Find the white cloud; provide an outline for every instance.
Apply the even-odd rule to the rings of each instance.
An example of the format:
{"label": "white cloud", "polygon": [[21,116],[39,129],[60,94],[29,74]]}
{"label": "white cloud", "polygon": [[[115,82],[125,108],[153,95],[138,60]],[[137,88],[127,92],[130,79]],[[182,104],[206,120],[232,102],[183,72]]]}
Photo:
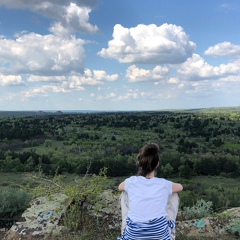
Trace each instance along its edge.
{"label": "white cloud", "polygon": [[[43,97],[49,97],[53,93],[59,94],[60,93],[69,93],[75,91],[82,91],[86,90],[85,86],[92,86],[102,84],[107,81],[112,81],[118,79],[118,75],[114,74],[109,76],[105,71],[99,70],[95,70],[91,71],[90,69],[85,69],[84,74],[73,75],[68,77],[62,76],[41,76],[31,75],[28,79],[29,82],[48,82],[53,84],[34,87],[26,90],[21,93],[23,101],[30,98]],[[0,85],[4,86],[11,85],[20,85],[22,79],[21,76],[8,76],[0,75]],[[107,94],[107,98],[113,98],[115,97],[114,93]],[[95,96],[93,93],[89,96],[93,97]]]}
{"label": "white cloud", "polygon": [[202,80],[204,81],[194,82],[192,82],[185,86],[185,92],[188,94],[194,95],[195,94],[210,94],[208,93],[212,92],[212,88],[210,82],[206,80]]}
{"label": "white cloud", "polygon": [[28,79],[29,82],[62,82],[66,80],[66,77],[64,76],[43,76],[31,75]]}
{"label": "white cloud", "polygon": [[0,39],[0,69],[2,73],[8,74],[12,73],[17,74],[51,75],[58,75],[68,73],[74,71],[78,72],[82,70],[85,58],[85,51],[83,47],[84,42],[82,39],[78,39],[72,36],[68,38],[63,38],[52,35],[42,35],[34,33],[30,33],[28,34],[21,34],[16,40]]}
{"label": "white cloud", "polygon": [[44,16],[49,17],[58,21],[53,24],[54,26],[52,30],[56,29],[56,25],[66,29],[70,32],[76,32],[93,33],[98,31],[98,27],[89,23],[89,15],[96,3],[94,0],[78,0],[74,1],[68,0],[36,0],[32,1],[26,0],[0,0],[0,6],[5,6],[9,8],[15,8],[26,9],[30,11],[35,12]]}
{"label": "white cloud", "polygon": [[117,60],[122,63],[141,63],[160,64],[169,63],[173,64],[180,63],[184,62],[189,56],[190,58],[195,48],[195,43],[189,41],[188,35],[184,31],[182,27],[171,24],[164,24],[158,27],[154,24],[149,25],[145,25],[141,24],[133,28],[125,28],[119,24],[114,26],[113,36],[113,40],[108,42],[108,48],[103,48],[98,54],[103,57],[108,58],[113,58]]}
{"label": "white cloud", "polygon": [[114,81],[118,80],[119,76],[118,74],[108,75],[107,74],[105,71],[101,70],[93,70],[94,79],[95,77],[96,79],[101,81],[102,80],[110,81]]}
{"label": "white cloud", "polygon": [[118,96],[118,100],[122,100],[133,99],[138,99],[139,97],[139,93],[135,91],[128,91],[128,92],[122,95]]}
{"label": "white cloud", "polygon": [[149,70],[141,68],[136,67],[136,65],[131,65],[126,71],[126,78],[129,79],[130,82],[137,82],[150,81],[154,81],[162,79],[169,73],[169,69],[167,67],[157,66],[151,70]]}
{"label": "white cloud", "polygon": [[42,87],[38,88],[31,89],[27,91],[22,92],[22,93],[24,97],[25,98],[29,98],[41,96],[42,97],[47,97],[48,95],[47,90],[46,92],[46,87],[45,89],[43,85]]}
{"label": "white cloud", "polygon": [[60,85],[45,85],[40,87],[27,90],[28,91],[23,91],[22,93],[24,97],[24,99],[26,98],[43,97],[48,97],[50,93],[67,93],[70,91]]}
{"label": "white cloud", "polygon": [[99,85],[104,84],[104,81],[116,81],[119,77],[117,74],[109,75],[104,71],[102,70],[95,70],[91,71],[90,69],[85,69],[84,74],[74,75],[69,78],[70,85],[72,89],[78,86],[93,85]]}
{"label": "white cloud", "polygon": [[223,82],[232,83],[236,82],[234,83],[240,83],[240,76],[239,75],[237,76],[228,76],[224,78],[221,79]]}
{"label": "white cloud", "polygon": [[153,100],[166,99],[164,100],[169,99],[174,97],[174,93],[173,93],[170,91],[163,91],[159,92],[151,91],[144,91],[140,93],[140,94],[143,99],[147,99],[152,101]]}
{"label": "white cloud", "polygon": [[25,0],[17,0],[19,1],[11,0],[7,0],[9,1],[4,0],[0,0],[0,6],[5,6],[9,8],[30,9],[31,9],[35,11],[40,11],[45,9],[46,10],[54,6],[66,6],[73,2],[79,6],[87,6],[92,8],[96,6],[96,0],[51,0],[31,0],[33,1]]}
{"label": "white cloud", "polygon": [[206,55],[219,56],[228,56],[233,57],[240,58],[240,45],[235,45],[229,42],[223,42],[213,46],[209,47],[205,52]]}
{"label": "white cloud", "polygon": [[59,18],[63,26],[69,29],[73,32],[75,31],[89,33],[94,33],[98,31],[98,27],[96,26],[91,25],[88,21],[89,21],[89,15],[91,11],[92,10],[88,7],[84,7],[86,6],[81,7],[77,6],[78,5],[74,3],[70,3],[70,5],[64,8],[65,12],[63,16],[61,15],[60,14]]}
{"label": "white cloud", "polygon": [[21,76],[19,75],[6,75],[0,74],[0,85],[3,86],[14,86],[25,85],[25,84]]}
{"label": "white cloud", "polygon": [[168,83],[173,84],[177,84],[181,81],[177,78],[173,77],[169,79],[168,82]]}
{"label": "white cloud", "polygon": [[204,60],[201,56],[197,54],[193,54],[192,58],[188,58],[186,62],[182,64],[178,71],[181,75],[183,75],[187,78],[193,80],[197,80],[201,78],[203,79],[204,78],[212,77],[213,73],[213,67],[206,62]]}
{"label": "white cloud", "polygon": [[49,31],[53,33],[56,36],[64,38],[64,37],[69,35],[69,33],[68,29],[64,28],[61,24],[60,22],[55,22],[57,23],[53,23],[49,29]]}
{"label": "white cloud", "polygon": [[46,86],[46,89],[51,92],[60,93],[66,93],[71,92],[67,89],[63,87],[65,86],[57,85],[49,85],[51,86]]}
{"label": "white cloud", "polygon": [[105,94],[98,95],[96,96],[95,94],[91,94],[91,97],[95,97],[96,100],[102,100],[100,101],[106,100],[115,101],[119,101],[131,99],[136,99],[140,96],[139,95],[137,88],[136,90],[130,89],[126,89],[124,93],[124,94],[119,93],[117,94],[114,89],[114,92],[108,92],[110,93],[105,92]]}
{"label": "white cloud", "polygon": [[179,73],[187,79],[190,80],[200,80],[209,79],[207,80],[220,79],[229,76],[239,75],[240,73],[240,67],[239,62],[235,62],[227,64],[222,64],[216,67],[212,66],[205,61],[202,57],[197,54],[193,54],[193,57],[188,59],[185,63],[182,64],[178,70],[178,74]]}

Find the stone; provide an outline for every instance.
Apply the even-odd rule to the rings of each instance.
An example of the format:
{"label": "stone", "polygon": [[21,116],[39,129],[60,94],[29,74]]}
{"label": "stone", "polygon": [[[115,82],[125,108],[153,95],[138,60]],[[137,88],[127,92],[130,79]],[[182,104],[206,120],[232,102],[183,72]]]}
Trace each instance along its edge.
{"label": "stone", "polygon": [[206,225],[206,231],[209,232],[213,232],[213,229],[211,225],[207,224]]}
{"label": "stone", "polygon": [[26,211],[22,214],[21,221],[16,222],[10,229],[7,233],[5,237],[6,240],[14,240],[26,239],[33,239],[36,237],[45,236],[52,233],[57,227],[60,219],[62,215],[66,210],[70,203],[69,198],[64,194],[56,194],[50,199],[43,197],[37,198],[32,204],[30,208],[26,209]]}
{"label": "stone", "polygon": [[[26,210],[19,221],[12,226],[4,239],[9,240],[19,240],[25,239],[34,240],[34,237],[38,237],[42,236],[46,237],[49,235],[61,235],[62,231],[67,231],[66,227],[60,226],[59,221],[62,215],[70,204],[71,203],[67,196],[63,194],[53,195],[53,199],[50,200],[46,198],[39,198],[34,201],[31,207]],[[208,217],[200,219],[186,220],[182,220],[183,213],[180,213],[180,217],[181,221],[176,221],[176,236],[197,237],[206,237],[221,239],[229,239],[230,234],[224,226],[232,220],[230,219],[240,219],[240,208],[233,208],[218,214],[222,217]],[[90,214],[99,218],[106,220],[110,229],[121,229],[121,213],[119,197],[120,193],[111,190],[107,190],[101,193],[100,202],[95,205],[85,204]]]}

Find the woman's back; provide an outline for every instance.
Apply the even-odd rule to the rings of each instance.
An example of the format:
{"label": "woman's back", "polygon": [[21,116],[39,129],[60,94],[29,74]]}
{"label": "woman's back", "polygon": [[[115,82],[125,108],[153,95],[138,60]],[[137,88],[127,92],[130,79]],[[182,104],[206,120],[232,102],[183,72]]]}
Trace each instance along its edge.
{"label": "woman's back", "polygon": [[129,200],[129,211],[128,215],[131,220],[135,222],[142,222],[151,220],[155,218],[163,216],[167,216],[166,209],[168,198],[171,193],[172,195],[172,182],[166,180],[162,178],[156,178],[156,177],[148,179],[144,177],[140,176],[134,176],[125,180],[125,191],[127,192]]}

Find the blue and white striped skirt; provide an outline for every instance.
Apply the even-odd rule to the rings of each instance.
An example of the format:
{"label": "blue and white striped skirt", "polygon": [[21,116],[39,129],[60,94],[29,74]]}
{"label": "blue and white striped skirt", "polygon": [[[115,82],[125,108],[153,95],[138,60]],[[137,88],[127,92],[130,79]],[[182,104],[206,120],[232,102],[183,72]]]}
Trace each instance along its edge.
{"label": "blue and white striped skirt", "polygon": [[129,218],[126,219],[127,225],[122,236],[117,239],[120,240],[147,240],[145,239],[152,240],[171,240],[170,235],[170,228],[174,228],[176,226],[175,225],[174,221],[169,221],[164,217],[159,217],[161,218],[156,218],[152,220],[145,222],[134,222]]}

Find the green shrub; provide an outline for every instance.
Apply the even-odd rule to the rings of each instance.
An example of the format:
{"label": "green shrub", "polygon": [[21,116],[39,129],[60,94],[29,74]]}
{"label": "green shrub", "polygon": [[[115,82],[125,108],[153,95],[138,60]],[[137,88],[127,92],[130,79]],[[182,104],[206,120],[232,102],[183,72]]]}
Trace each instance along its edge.
{"label": "green shrub", "polygon": [[29,194],[22,190],[8,187],[2,187],[0,193],[0,217],[12,217],[18,214],[23,212],[28,206],[30,201],[31,201],[31,197]]}
{"label": "green shrub", "polygon": [[207,203],[205,200],[201,199],[195,205],[191,207],[186,207],[184,208],[186,219],[194,219],[199,218],[206,217],[212,214],[213,214],[213,212],[212,207],[213,203],[209,201]]}
{"label": "green shrub", "polygon": [[[96,239],[116,239],[117,231],[109,229],[109,224],[108,220],[103,217],[98,217],[99,208],[89,206],[94,205],[97,203],[102,206],[106,206],[107,204],[101,194],[107,184],[108,180],[106,174],[108,169],[104,168],[100,170],[98,175],[94,174],[90,176],[86,174],[84,177],[77,179],[72,183],[67,183],[67,184],[62,181],[62,176],[56,174],[52,179],[46,177],[40,172],[40,176],[32,175],[31,177],[39,180],[41,184],[34,189],[35,196],[47,196],[51,199],[54,193],[63,193],[67,195],[70,199],[72,204],[69,207],[64,214],[62,220],[61,218],[62,223],[66,228],[66,232],[78,233],[81,240]],[[66,237],[65,239],[73,239],[75,238]]]}
{"label": "green shrub", "polygon": [[228,231],[232,234],[236,236],[240,236],[240,219],[235,219],[233,220],[228,224],[224,227],[228,230],[226,231]]}
{"label": "green shrub", "polygon": [[187,190],[185,190],[179,193],[180,199],[180,209],[183,210],[186,206],[191,207],[195,204],[196,204],[197,200],[197,195],[193,191]]}

